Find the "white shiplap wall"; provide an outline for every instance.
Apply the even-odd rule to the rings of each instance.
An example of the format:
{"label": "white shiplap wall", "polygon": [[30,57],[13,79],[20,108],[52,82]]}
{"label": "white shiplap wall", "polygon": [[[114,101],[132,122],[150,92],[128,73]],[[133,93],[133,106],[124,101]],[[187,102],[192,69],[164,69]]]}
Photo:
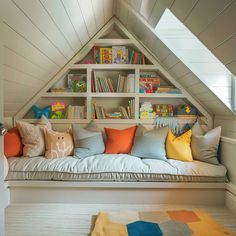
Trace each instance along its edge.
{"label": "white shiplap wall", "polygon": [[[115,14],[127,28],[131,32],[140,40],[175,77],[185,87],[204,105],[213,113],[219,115],[231,115],[231,113],[217,97],[193,74],[179,60],[153,33],[153,29],[167,6],[199,38],[233,73],[236,73],[235,25],[236,17],[234,13],[236,9],[236,0],[230,0],[116,0],[68,0],[3,0],[3,18],[4,22],[2,31],[4,48],[4,88],[5,92],[4,101],[4,116],[12,116],[46,83],[50,80],[76,52],[80,50],[99,29]],[[220,89],[227,82],[223,82],[218,85]],[[131,11],[123,2],[127,3],[133,10]]]}
{"label": "white shiplap wall", "polygon": [[3,27],[2,31],[4,51],[4,108],[4,117],[12,116],[37,92],[78,52],[90,39],[113,15],[114,0],[34,0],[30,1],[26,0],[3,0]]}
{"label": "white shiplap wall", "polygon": [[[206,107],[214,114],[223,115],[232,115],[231,111],[219,100],[217,96],[213,93],[165,46],[154,34],[154,29],[165,9],[167,7],[207,46],[232,72],[236,74],[236,70],[231,68],[236,59],[236,52],[232,42],[236,31],[234,24],[232,22],[236,21],[236,15],[230,15],[226,17],[226,14],[229,14],[234,11],[236,2],[232,0],[182,0],[166,1],[158,0],[148,1],[142,0],[138,9],[134,10],[130,6],[134,3],[129,0],[118,0],[119,11],[115,11],[117,16],[127,28],[129,28],[136,37],[147,47],[152,51],[159,60],[172,74],[186,88]],[[221,81],[221,82],[213,88],[222,91],[222,94],[227,94],[225,99],[231,99],[226,92],[232,88],[229,80]],[[225,58],[229,58],[227,54],[227,50],[222,49],[220,50],[221,47],[229,49],[231,46],[231,55],[227,63]],[[217,35],[221,34],[218,40],[213,39],[212,31],[217,31]],[[229,29],[220,30],[215,27],[216,22],[223,27]],[[124,17],[124,13],[128,15],[128,18]],[[149,11],[150,7],[153,11]]]}

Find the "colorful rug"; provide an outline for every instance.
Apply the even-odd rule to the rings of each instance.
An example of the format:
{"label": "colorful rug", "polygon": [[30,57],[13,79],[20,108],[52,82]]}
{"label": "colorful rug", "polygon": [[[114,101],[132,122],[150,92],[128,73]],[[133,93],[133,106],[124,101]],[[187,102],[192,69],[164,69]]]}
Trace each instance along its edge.
{"label": "colorful rug", "polygon": [[227,236],[234,236],[231,232],[218,223],[210,216],[204,211],[200,211],[174,210],[176,211],[158,212],[142,212],[134,211],[103,213],[105,212],[100,212],[96,221],[94,229],[91,236]]}

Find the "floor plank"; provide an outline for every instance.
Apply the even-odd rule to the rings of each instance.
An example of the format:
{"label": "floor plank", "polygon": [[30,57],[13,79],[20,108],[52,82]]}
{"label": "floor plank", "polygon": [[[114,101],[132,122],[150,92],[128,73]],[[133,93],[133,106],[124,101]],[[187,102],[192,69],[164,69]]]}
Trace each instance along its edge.
{"label": "floor plank", "polygon": [[145,211],[143,210],[151,211],[158,210],[163,211],[177,209],[190,209],[188,210],[201,209],[206,211],[211,215],[219,222],[236,234],[236,216],[232,214],[229,210],[224,207],[216,207],[185,205],[111,205],[85,204],[81,205],[77,204],[17,204],[15,205],[10,205],[6,210],[6,236],[65,236],[88,236],[92,229],[96,218],[96,214],[100,211],[111,211],[134,210]]}

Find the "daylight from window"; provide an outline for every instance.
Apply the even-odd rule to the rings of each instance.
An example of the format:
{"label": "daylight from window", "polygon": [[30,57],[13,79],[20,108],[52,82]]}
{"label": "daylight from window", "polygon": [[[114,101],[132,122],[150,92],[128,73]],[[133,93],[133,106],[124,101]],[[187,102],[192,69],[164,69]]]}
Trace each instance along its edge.
{"label": "daylight from window", "polygon": [[209,88],[230,108],[232,108],[232,99],[231,95],[232,91],[232,74],[211,52],[180,20],[168,9],[166,9],[155,29],[156,34],[160,39],[181,61]]}

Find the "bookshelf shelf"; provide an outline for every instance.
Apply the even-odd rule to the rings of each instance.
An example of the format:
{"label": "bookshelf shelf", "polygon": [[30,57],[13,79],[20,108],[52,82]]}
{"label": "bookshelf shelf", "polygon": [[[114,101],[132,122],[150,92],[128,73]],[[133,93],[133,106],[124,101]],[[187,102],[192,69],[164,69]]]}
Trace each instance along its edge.
{"label": "bookshelf shelf", "polygon": [[159,93],[140,93],[139,96],[141,98],[186,98],[186,96],[182,94],[175,94]]}
{"label": "bookshelf shelf", "polygon": [[[55,124],[72,124],[74,123],[85,124],[89,123],[90,120],[86,119],[49,119],[50,123]],[[35,123],[39,120],[37,119],[21,119],[24,120],[25,122],[34,123]]]}
{"label": "bookshelf shelf", "polygon": [[153,70],[158,71],[157,67],[153,65],[149,65],[131,64],[74,64],[69,67],[69,69],[73,70],[80,69],[89,69],[93,70],[94,69],[111,70],[133,70],[137,69],[144,70]]}
{"label": "bookshelf shelf", "polygon": [[125,98],[124,97],[128,98],[126,97],[132,97],[130,98],[137,96],[135,93],[118,93],[115,92],[111,93],[93,93],[92,92],[91,97],[97,98],[95,97],[116,97],[123,98],[121,97]]}
{"label": "bookshelf shelf", "polygon": [[44,97],[63,97],[61,98],[66,97],[78,97],[76,98],[83,97],[87,97],[88,95],[87,93],[83,93],[69,92],[47,92],[41,96]]}
{"label": "bookshelf shelf", "polygon": [[104,47],[105,45],[105,47],[109,46],[109,47],[114,45],[118,46],[122,46],[124,45],[129,46],[133,46],[133,44],[132,40],[128,39],[97,39],[94,44],[96,45],[94,46],[99,46]]}

